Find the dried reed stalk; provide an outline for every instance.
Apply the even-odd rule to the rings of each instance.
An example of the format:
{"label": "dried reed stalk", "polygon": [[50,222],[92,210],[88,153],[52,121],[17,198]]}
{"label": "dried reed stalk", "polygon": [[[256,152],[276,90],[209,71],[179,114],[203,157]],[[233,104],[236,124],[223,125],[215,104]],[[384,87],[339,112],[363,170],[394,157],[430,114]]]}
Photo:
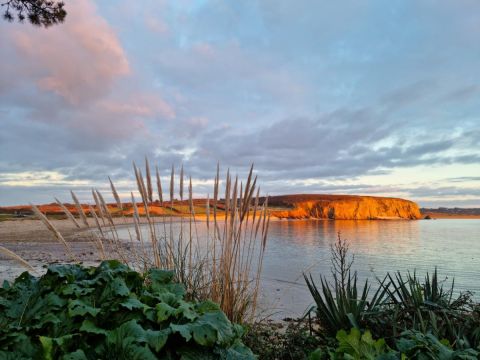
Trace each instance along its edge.
{"label": "dried reed stalk", "polygon": [[[129,264],[144,271],[151,267],[157,267],[173,269],[178,280],[185,284],[189,296],[199,299],[210,299],[218,303],[231,321],[240,322],[251,318],[255,313],[269,225],[268,200],[260,204],[260,190],[257,186],[257,178],[253,173],[253,164],[244,183],[237,176],[233,179],[228,168],[224,182],[220,180],[220,167],[217,163],[212,200],[208,194],[205,204],[206,228],[206,236],[202,240],[197,229],[196,203],[193,197],[192,177],[189,177],[188,192],[188,229],[185,228],[184,214],[180,214],[180,220],[176,223],[170,218],[168,232],[165,216],[162,216],[163,232],[158,232],[156,216],[150,210],[150,206],[153,202],[153,188],[149,160],[145,158],[145,180],[140,169],[133,162],[133,168],[138,190],[145,213],[141,218],[135,195],[131,192],[135,242],[130,232],[131,249],[129,253],[125,251],[111,212],[100,191],[91,191],[97,210],[90,206],[90,213],[102,238],[96,242],[103,254],[103,240],[106,239],[110,244],[112,255]],[[159,204],[164,212],[168,205],[171,215],[184,208],[185,172],[182,164],[179,173],[179,207],[175,209],[175,169],[172,165],[170,176],[169,204],[165,202],[158,166],[155,166],[156,185],[158,194]],[[109,178],[111,191],[121,215],[126,223],[124,215],[125,206],[121,201],[112,180]],[[78,201],[74,200],[81,219],[87,224],[86,217]],[[220,198],[221,184],[224,189],[224,198]]]}
{"label": "dried reed stalk", "polygon": [[18,255],[16,254],[12,251],[4,247],[0,246],[0,253],[18,262],[19,263],[27,269],[34,273],[38,273],[37,272],[28,262]]}
{"label": "dried reed stalk", "polygon": [[73,215],[67,208],[67,207],[56,198],[55,199],[57,203],[65,214],[74,224],[77,228],[81,228],[80,224],[78,222]]}
{"label": "dried reed stalk", "polygon": [[56,228],[48,219],[38,208],[38,207],[32,204],[31,205],[32,209],[34,213],[54,235],[57,240],[63,244],[68,254],[72,260],[76,262],[78,260],[77,259],[73,252],[69,244],[67,243],[62,235]]}
{"label": "dried reed stalk", "polygon": [[118,210],[120,210],[122,213],[123,216],[123,205],[116,189],[115,186],[110,177],[108,177],[110,184],[112,193],[116,201]]}
{"label": "dried reed stalk", "polygon": [[73,200],[77,210],[78,214],[80,218],[83,222],[86,227],[89,227],[88,221],[86,216],[80,203],[77,197],[73,191],[69,191],[71,192],[71,196]]}
{"label": "dried reed stalk", "polygon": [[145,165],[147,184],[147,188],[148,202],[151,203],[153,202],[153,190],[151,178],[149,162],[147,157],[145,157]]}
{"label": "dried reed stalk", "polygon": [[163,194],[161,180],[158,168],[158,166],[156,166],[156,175],[157,189],[159,198],[160,206],[164,207],[163,206]]}

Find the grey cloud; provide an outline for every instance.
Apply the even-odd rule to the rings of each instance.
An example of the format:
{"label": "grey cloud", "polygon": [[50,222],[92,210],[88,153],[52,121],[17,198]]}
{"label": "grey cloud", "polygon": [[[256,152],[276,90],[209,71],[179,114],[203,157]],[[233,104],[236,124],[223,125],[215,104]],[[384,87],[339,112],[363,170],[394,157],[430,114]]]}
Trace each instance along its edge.
{"label": "grey cloud", "polygon": [[480,181],[480,176],[478,177],[461,177],[447,178],[446,180],[453,182],[467,182],[476,181]]}
{"label": "grey cloud", "polygon": [[471,99],[473,96],[479,92],[479,86],[474,84],[471,85],[463,86],[450,92],[442,97],[439,101],[463,101]]}

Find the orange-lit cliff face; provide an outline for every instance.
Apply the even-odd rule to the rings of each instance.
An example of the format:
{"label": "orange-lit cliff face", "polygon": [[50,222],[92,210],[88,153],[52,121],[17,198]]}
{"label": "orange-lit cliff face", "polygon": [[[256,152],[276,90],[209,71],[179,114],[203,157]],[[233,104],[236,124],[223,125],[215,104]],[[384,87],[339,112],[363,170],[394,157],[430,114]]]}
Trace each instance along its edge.
{"label": "orange-lit cliff face", "polygon": [[286,196],[277,196],[269,199],[269,204],[274,207],[282,207],[282,209],[272,209],[271,215],[279,218],[292,219],[306,219],[310,218],[325,219],[350,220],[387,219],[421,219],[421,214],[417,204],[408,200],[393,198],[362,196],[340,195],[288,195]]}

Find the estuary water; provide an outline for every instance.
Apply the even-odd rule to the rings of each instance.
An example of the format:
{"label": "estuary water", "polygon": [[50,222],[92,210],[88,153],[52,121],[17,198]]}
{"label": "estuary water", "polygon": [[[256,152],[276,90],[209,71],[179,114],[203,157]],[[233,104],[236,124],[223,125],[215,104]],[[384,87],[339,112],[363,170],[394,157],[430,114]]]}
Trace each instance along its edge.
{"label": "estuary water", "polygon": [[368,278],[374,289],[377,284],[375,278],[383,278],[387,272],[400,271],[404,273],[415,270],[422,279],[428,270],[431,274],[437,266],[439,278],[445,279],[445,286],[449,287],[454,277],[457,292],[469,290],[476,293],[476,298],[480,298],[480,220],[449,220],[392,221],[351,221],[347,220],[335,221],[310,220],[306,221],[280,221],[272,223],[269,232],[269,240],[264,262],[262,302],[278,310],[277,316],[287,316],[302,313],[313,302],[306,286],[301,272],[311,273],[314,279],[318,279],[320,274],[330,277],[331,261],[330,247],[336,239],[339,231],[343,239],[347,239],[350,245],[350,252],[355,255],[352,269],[357,271],[363,286],[363,280]]}
{"label": "estuary water", "polygon": [[[352,269],[358,272],[361,284],[368,278],[374,289],[377,283],[375,279],[384,277],[387,272],[401,271],[403,273],[416,271],[422,278],[426,273],[438,268],[439,278],[445,279],[445,286],[449,287],[454,277],[457,292],[469,290],[476,293],[475,297],[480,298],[480,220],[438,220],[400,221],[390,220],[362,221],[336,220],[291,220],[271,221],[269,230],[262,275],[260,306],[261,314],[279,319],[286,317],[299,317],[313,303],[303,278],[303,273],[311,273],[315,280],[321,274],[331,279],[331,258],[330,247],[336,240],[338,233],[349,242],[351,254],[355,257]],[[199,223],[200,228],[205,224]]]}

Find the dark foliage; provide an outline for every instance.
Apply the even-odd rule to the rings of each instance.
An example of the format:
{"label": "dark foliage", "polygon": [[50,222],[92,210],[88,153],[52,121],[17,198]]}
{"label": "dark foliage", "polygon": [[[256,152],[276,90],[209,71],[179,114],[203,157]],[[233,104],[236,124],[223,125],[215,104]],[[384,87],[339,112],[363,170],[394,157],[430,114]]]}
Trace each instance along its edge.
{"label": "dark foliage", "polygon": [[337,343],[336,348],[328,347],[319,348],[310,354],[309,360],[400,360],[409,359],[432,360],[475,360],[479,358],[480,352],[472,348],[459,350],[454,350],[447,340],[440,340],[431,333],[423,334],[422,332],[411,330],[403,332],[392,348],[388,346],[383,338],[376,340],[372,337],[370,331],[366,331],[362,334],[358,329],[352,328],[349,334],[344,330],[340,330],[336,336]]}
{"label": "dark foliage", "polygon": [[305,320],[291,321],[288,325],[283,325],[276,323],[255,323],[247,330],[243,340],[261,360],[298,360],[307,359],[310,353],[320,346],[325,346],[327,341],[333,339],[327,339],[320,336],[322,335],[312,331],[310,326]]}
{"label": "dark foliage", "polygon": [[184,301],[184,286],[172,282],[173,272],[153,269],[143,276],[117,261],[106,261],[96,268],[88,268],[77,265],[65,265],[51,266],[45,275],[39,278],[34,277],[25,272],[11,284],[6,282],[0,290],[0,359],[198,359],[254,359],[252,352],[240,341],[244,329],[230,322],[216,304],[208,301],[195,303]]}
{"label": "dark foliage", "polygon": [[0,3],[4,9],[3,16],[7,21],[12,21],[16,18],[19,22],[23,22],[27,19],[32,25],[48,27],[63,22],[67,14],[66,9],[65,11],[63,1],[41,0],[10,0]]}

